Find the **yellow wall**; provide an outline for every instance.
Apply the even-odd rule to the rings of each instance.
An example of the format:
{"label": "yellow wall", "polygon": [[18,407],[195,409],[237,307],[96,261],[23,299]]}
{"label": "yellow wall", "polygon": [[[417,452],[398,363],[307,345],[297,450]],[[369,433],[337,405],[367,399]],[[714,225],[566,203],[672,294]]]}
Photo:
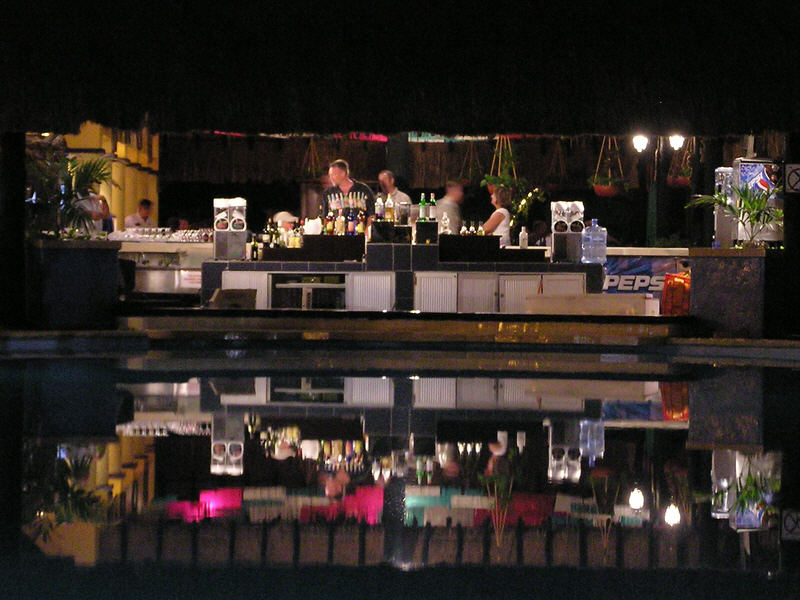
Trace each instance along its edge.
{"label": "yellow wall", "polygon": [[[115,145],[113,129],[88,121],[83,123],[78,134],[64,136],[70,152],[81,157],[111,155],[113,159],[112,168],[112,180],[115,185],[103,184],[99,192],[108,199],[111,212],[116,218],[116,229],[123,230],[125,217],[136,212],[139,201],[143,198],[149,198],[153,203],[151,217],[158,223],[158,193],[157,176],[159,161],[159,139],[157,134],[152,134],[145,128],[138,132],[134,131],[128,132],[127,143],[125,133],[118,130]],[[147,150],[148,144],[152,148],[149,156]]]}

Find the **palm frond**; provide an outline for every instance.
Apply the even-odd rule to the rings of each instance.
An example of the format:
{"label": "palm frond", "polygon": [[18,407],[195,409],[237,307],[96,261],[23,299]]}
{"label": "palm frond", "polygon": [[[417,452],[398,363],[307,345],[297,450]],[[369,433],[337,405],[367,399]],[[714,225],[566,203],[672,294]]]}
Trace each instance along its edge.
{"label": "palm frond", "polygon": [[96,185],[108,182],[111,178],[111,166],[109,161],[104,158],[97,158],[80,161],[74,158],[69,159],[69,170],[73,191],[82,194],[87,194],[94,189]]}

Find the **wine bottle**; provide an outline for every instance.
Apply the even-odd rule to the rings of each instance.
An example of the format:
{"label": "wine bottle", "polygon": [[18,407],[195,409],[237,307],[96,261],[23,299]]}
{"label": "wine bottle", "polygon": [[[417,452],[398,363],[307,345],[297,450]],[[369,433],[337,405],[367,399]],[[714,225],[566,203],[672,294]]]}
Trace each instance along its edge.
{"label": "wine bottle", "polygon": [[423,222],[427,220],[427,203],[424,192],[422,193],[420,198],[419,207],[419,212],[418,221]]}

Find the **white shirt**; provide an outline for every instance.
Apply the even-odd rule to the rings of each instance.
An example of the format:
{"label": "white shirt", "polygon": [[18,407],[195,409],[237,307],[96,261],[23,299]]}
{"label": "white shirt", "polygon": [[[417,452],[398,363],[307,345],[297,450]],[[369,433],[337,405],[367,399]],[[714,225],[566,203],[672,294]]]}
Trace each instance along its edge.
{"label": "white shirt", "polygon": [[[90,196],[89,198],[85,198],[75,203],[75,205],[88,213],[102,213],[102,209],[100,201],[94,196]],[[96,220],[91,220],[90,233],[92,228],[96,232],[103,232],[103,219],[98,219]]]}
{"label": "white shirt", "polygon": [[498,208],[493,215],[499,213],[503,215],[503,219],[497,226],[493,232],[493,235],[500,236],[500,246],[502,247],[510,245],[510,219],[511,219],[509,211],[505,208]]}
{"label": "white shirt", "polygon": [[137,212],[131,215],[126,216],[124,221],[125,229],[140,227],[153,228],[157,227],[156,223],[149,215],[147,219],[142,218]]}

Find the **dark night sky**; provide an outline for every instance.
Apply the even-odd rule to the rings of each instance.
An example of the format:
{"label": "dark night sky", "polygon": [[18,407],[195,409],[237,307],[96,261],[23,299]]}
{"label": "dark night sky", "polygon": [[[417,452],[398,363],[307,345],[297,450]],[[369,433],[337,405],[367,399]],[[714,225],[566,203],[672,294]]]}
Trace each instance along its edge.
{"label": "dark night sky", "polygon": [[800,58],[793,27],[800,19],[800,5],[756,4],[734,11],[731,4],[669,2],[652,11],[639,4],[552,2],[373,3],[365,13],[346,3],[274,2],[241,7],[227,2],[206,10],[193,3],[147,3],[106,5],[92,13],[64,3],[51,11],[40,3],[22,12],[5,4],[2,18],[11,34],[0,40],[0,75],[8,84],[0,102],[0,128],[58,129],[89,117],[114,126],[138,125],[144,113],[161,130],[222,129],[248,131],[434,130],[444,132],[602,133],[678,127],[698,133],[740,133],[771,128],[789,130],[800,124],[797,86],[785,70]]}

